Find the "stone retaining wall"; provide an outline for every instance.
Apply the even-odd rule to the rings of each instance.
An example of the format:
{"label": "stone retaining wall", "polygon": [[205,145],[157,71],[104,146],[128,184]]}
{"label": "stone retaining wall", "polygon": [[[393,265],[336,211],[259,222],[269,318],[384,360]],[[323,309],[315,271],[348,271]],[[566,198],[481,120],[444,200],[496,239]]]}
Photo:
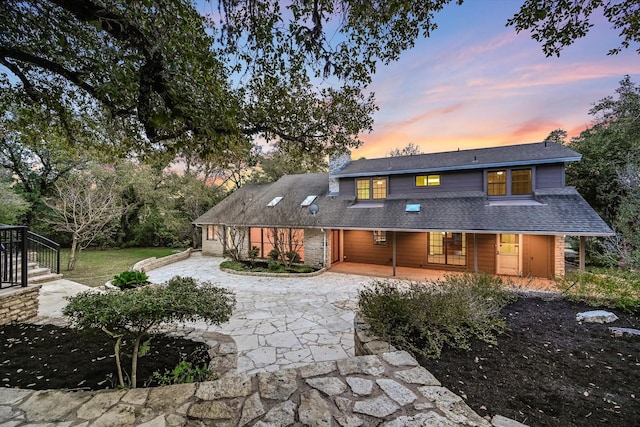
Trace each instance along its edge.
{"label": "stone retaining wall", "polygon": [[151,270],[159,268],[169,264],[189,258],[189,257],[193,249],[189,248],[185,250],[185,251],[159,258],[154,257],[150,258],[140,261],[133,266],[132,270],[147,272]]}
{"label": "stone retaining wall", "polygon": [[371,332],[371,326],[363,320],[357,312],[354,319],[354,338],[355,356],[373,355],[377,355],[389,352],[398,351],[395,347],[389,343],[382,340]]}
{"label": "stone retaining wall", "polygon": [[42,285],[31,285],[27,287],[16,287],[0,290],[0,325],[7,324],[13,322],[21,322],[36,317],[38,313],[38,298],[40,289]]}

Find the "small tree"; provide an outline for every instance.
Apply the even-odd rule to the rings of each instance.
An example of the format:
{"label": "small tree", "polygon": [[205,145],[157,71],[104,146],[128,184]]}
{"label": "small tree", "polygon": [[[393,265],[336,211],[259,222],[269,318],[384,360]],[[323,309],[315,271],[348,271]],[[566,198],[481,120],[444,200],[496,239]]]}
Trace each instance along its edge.
{"label": "small tree", "polygon": [[290,267],[292,264],[300,261],[299,251],[303,248],[304,234],[303,230],[299,229],[284,228],[278,227],[274,227],[269,229],[270,232],[267,235],[268,240],[271,244],[282,262],[286,267]]}
{"label": "small tree", "polygon": [[136,389],[138,358],[144,343],[149,334],[161,324],[202,320],[218,325],[229,320],[235,305],[235,297],[232,292],[215,286],[209,282],[197,283],[194,278],[176,276],[161,286],[150,286],[124,291],[113,291],[102,293],[88,291],[69,298],[69,302],[62,312],[68,317],[72,326],[79,329],[101,330],[114,339],[114,351],[120,388],[125,386],[123,371],[120,355],[123,338],[127,335],[132,336],[133,342],[130,381],[130,386]]}
{"label": "small tree", "polygon": [[116,219],[120,218],[123,208],[120,200],[116,181],[114,176],[101,177],[94,173],[79,172],[71,175],[55,184],[56,192],[56,197],[46,202],[53,211],[54,215],[50,222],[58,231],[70,233],[72,237],[72,244],[67,269],[71,272],[75,267],[77,256],[77,250],[85,248],[97,237],[104,233],[109,224]]}
{"label": "small tree", "polygon": [[423,154],[419,146],[413,143],[409,143],[408,145],[401,149],[400,148],[396,148],[390,151],[387,155],[387,157],[396,157],[405,156],[418,155]]}

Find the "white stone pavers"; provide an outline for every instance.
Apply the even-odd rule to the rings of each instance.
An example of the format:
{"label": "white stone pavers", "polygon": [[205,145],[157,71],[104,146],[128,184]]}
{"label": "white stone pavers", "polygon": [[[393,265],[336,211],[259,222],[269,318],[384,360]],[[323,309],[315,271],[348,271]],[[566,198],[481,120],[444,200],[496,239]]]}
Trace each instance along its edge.
{"label": "white stone pavers", "polygon": [[[208,257],[195,253],[188,259],[153,270],[148,273],[152,282],[161,283],[176,275],[193,276],[200,280],[207,280],[231,290],[236,294],[237,304],[230,321],[218,327],[199,322],[189,323],[190,327],[228,334],[235,340],[238,350],[238,369],[248,373],[265,372],[306,363],[343,359],[354,356],[353,326],[354,310],[357,293],[361,286],[369,282],[369,278],[332,273],[325,273],[317,277],[277,277],[241,276],[222,272],[219,268],[220,258]],[[268,363],[273,352],[262,353],[254,351],[262,346],[275,348],[275,361]]]}

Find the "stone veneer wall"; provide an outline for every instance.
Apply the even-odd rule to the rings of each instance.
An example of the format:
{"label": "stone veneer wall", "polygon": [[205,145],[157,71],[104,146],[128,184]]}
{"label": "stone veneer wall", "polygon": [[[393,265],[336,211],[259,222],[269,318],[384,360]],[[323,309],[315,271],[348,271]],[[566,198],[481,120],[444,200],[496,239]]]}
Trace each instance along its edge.
{"label": "stone veneer wall", "polygon": [[[324,253],[323,248],[323,232],[319,229],[312,229],[308,228],[304,230],[304,264],[314,266],[322,266]],[[329,254],[327,252],[327,258],[329,258]]]}
{"label": "stone veneer wall", "polygon": [[206,226],[203,226],[202,239],[202,252],[204,255],[219,256],[223,256],[224,248],[222,240],[218,238],[215,240],[207,240],[207,233]]}
{"label": "stone veneer wall", "polygon": [[38,310],[38,298],[41,285],[31,285],[27,287],[17,287],[0,290],[0,325],[7,324],[13,322],[22,322],[37,316]]}
{"label": "stone veneer wall", "polygon": [[565,247],[565,241],[564,236],[560,235],[556,235],[554,238],[554,269],[553,273],[555,277],[563,277],[565,274],[565,253],[564,255]]}

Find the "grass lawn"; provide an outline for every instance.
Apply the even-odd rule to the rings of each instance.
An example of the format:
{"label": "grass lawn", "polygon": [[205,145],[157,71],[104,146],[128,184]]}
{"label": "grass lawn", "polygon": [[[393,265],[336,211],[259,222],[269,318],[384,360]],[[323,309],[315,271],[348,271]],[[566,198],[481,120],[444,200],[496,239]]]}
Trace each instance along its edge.
{"label": "grass lawn", "polygon": [[131,269],[134,264],[141,260],[153,257],[159,258],[165,256],[181,251],[181,249],[169,248],[129,248],[125,249],[115,249],[103,250],[87,249],[80,252],[77,260],[75,269],[72,271],[67,271],[67,264],[69,256],[69,249],[61,249],[61,272],[64,276],[64,278],[93,287],[103,285],[115,275],[127,270]]}

